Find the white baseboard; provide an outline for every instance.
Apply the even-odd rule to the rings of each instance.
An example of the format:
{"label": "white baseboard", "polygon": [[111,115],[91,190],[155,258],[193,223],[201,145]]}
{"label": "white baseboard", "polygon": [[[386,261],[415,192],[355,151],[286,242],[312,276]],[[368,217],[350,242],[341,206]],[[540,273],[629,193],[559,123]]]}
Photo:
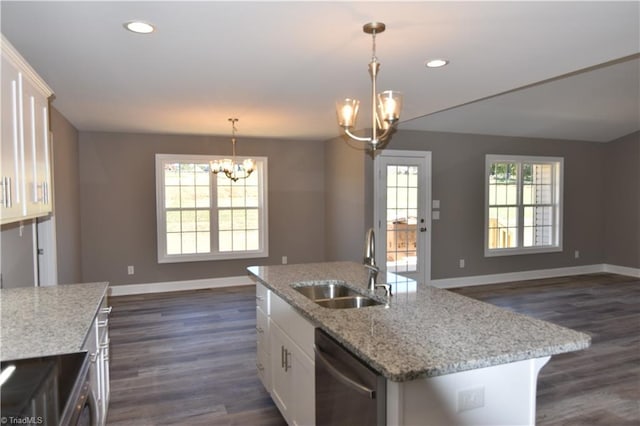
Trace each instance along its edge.
{"label": "white baseboard", "polygon": [[489,284],[494,284],[515,281],[548,278],[592,273],[605,272],[605,265],[600,264],[582,266],[548,269],[496,274],[431,280],[430,284],[440,288],[451,288]]}
{"label": "white baseboard", "polygon": [[640,278],[640,268],[634,268],[615,265],[607,264],[603,264],[603,271],[605,272],[612,273],[629,276],[637,278]]}
{"label": "white baseboard", "polygon": [[235,277],[212,278],[208,279],[177,281],[151,283],[120,285],[110,286],[110,296],[132,295],[167,292],[215,288],[229,287],[236,286],[252,285],[255,283],[247,276],[233,276]]}
{"label": "white baseboard", "polygon": [[[603,272],[612,273],[640,278],[640,268],[633,268],[607,264],[596,264],[582,266],[506,273],[431,280],[430,284],[440,288],[451,288],[526,280],[547,278]],[[235,276],[233,277],[213,278],[207,279],[135,284],[110,286],[110,295],[114,296],[156,293],[226,287],[249,285],[255,284],[248,276]]]}

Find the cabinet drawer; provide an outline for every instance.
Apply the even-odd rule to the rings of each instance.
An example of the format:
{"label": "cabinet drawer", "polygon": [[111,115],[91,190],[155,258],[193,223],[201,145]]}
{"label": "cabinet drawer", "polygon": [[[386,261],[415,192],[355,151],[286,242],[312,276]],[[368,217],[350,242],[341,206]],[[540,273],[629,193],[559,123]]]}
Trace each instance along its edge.
{"label": "cabinet drawer", "polygon": [[271,297],[271,318],[306,354],[309,358],[314,359],[313,344],[314,346],[314,326],[286,302],[272,292]]}
{"label": "cabinet drawer", "polygon": [[267,287],[260,283],[256,283],[256,302],[257,306],[261,308],[264,313],[268,316],[270,315],[270,299],[271,291],[269,291]]}

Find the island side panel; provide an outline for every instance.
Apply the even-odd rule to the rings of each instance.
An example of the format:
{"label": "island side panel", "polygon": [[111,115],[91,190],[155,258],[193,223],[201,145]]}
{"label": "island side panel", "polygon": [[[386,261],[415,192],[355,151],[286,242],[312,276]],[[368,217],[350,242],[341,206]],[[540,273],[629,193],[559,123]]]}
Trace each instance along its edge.
{"label": "island side panel", "polygon": [[446,375],[403,382],[387,381],[387,426],[420,424],[425,426],[446,424],[454,426],[507,425],[535,425],[537,376],[539,372],[551,357],[538,358]]}

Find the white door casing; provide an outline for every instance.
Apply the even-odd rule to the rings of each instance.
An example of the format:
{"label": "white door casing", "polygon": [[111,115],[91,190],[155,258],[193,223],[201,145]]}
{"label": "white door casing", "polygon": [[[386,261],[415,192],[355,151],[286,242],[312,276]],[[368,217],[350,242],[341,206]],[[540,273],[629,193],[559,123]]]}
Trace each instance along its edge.
{"label": "white door casing", "polygon": [[382,269],[412,278],[421,283],[428,283],[431,278],[431,208],[431,152],[426,151],[383,150],[374,160],[374,227],[376,239],[376,262]]}

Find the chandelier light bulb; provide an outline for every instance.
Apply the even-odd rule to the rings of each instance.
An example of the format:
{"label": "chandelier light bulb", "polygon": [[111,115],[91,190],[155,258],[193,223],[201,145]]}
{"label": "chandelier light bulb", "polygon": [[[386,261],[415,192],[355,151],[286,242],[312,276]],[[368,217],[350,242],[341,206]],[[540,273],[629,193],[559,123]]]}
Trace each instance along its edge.
{"label": "chandelier light bulb", "polygon": [[381,117],[382,120],[391,123],[393,123],[399,119],[400,113],[402,106],[402,95],[400,92],[394,91],[389,90],[381,93],[378,95]]}
{"label": "chandelier light bulb", "polygon": [[357,117],[359,105],[359,101],[354,99],[347,98],[342,101],[337,102],[336,109],[337,112],[339,125],[343,127],[348,128],[355,126],[355,124]]}

